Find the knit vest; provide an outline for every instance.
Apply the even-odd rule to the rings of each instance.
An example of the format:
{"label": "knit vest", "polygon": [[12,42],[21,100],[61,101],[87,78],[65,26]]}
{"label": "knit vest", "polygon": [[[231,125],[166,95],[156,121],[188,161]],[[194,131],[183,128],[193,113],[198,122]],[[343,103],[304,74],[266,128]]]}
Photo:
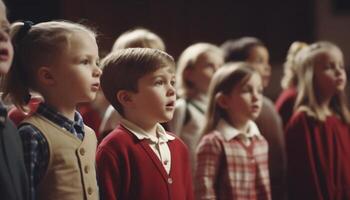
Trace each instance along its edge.
{"label": "knit vest", "polygon": [[95,168],[95,157],[97,142],[94,132],[91,128],[84,126],[85,134],[83,141],[82,141],[63,128],[52,122],[40,115],[36,114],[22,122],[31,124],[38,128],[48,142],[49,158],[47,169],[36,190],[37,196],[39,200],[95,200],[99,199]]}

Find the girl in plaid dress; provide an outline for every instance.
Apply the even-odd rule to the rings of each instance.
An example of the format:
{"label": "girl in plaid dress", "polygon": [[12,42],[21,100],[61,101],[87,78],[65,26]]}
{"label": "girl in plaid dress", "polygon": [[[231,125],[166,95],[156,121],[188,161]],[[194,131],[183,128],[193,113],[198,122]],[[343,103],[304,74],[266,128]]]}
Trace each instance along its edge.
{"label": "girl in plaid dress", "polygon": [[195,190],[197,199],[238,199],[242,200],[271,199],[268,166],[268,144],[253,121],[259,114],[262,106],[262,80],[259,74],[251,68],[250,64],[243,63],[228,63],[216,72],[210,84],[209,94],[210,98],[206,118],[207,119],[203,137],[201,139],[197,148],[197,161],[195,179]]}

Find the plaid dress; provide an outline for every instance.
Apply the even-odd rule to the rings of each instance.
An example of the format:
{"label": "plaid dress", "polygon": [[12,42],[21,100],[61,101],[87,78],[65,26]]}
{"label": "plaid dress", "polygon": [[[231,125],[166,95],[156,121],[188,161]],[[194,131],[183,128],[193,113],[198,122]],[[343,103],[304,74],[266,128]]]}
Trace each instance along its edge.
{"label": "plaid dress", "polygon": [[195,190],[197,199],[203,199],[254,200],[271,200],[270,185],[268,167],[268,145],[265,139],[261,136],[257,127],[253,121],[249,121],[249,129],[248,133],[243,133],[234,128],[223,120],[219,122],[217,129],[203,137],[200,142],[197,149],[197,161],[195,177]]}

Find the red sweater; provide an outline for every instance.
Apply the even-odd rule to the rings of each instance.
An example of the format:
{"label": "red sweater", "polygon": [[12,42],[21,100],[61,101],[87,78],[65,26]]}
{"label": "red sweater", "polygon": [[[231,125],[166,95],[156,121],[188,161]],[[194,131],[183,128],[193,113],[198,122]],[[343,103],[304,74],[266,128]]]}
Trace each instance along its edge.
{"label": "red sweater", "polygon": [[275,106],[275,107],[277,111],[280,115],[282,119],[283,123],[283,125],[284,129],[286,125],[290,119],[294,111],[294,106],[297,96],[297,92],[296,88],[293,87],[282,91],[280,95],[276,101]]}
{"label": "red sweater", "polygon": [[338,117],[334,116],[329,117],[323,122],[318,121],[308,116],[303,112],[297,112],[292,117],[287,126],[286,131],[288,163],[288,178],[289,200],[341,200],[350,199],[350,139],[349,126],[341,121]]}
{"label": "red sweater", "polygon": [[134,135],[120,124],[116,129],[109,134],[100,144],[97,151],[97,170],[100,187],[103,199],[114,200],[193,200],[194,198],[192,186],[192,179],[191,170],[189,164],[189,156],[187,148],[179,138],[167,142],[171,153],[171,165],[170,174],[167,174],[158,157],[153,151],[146,140],[138,140]]}

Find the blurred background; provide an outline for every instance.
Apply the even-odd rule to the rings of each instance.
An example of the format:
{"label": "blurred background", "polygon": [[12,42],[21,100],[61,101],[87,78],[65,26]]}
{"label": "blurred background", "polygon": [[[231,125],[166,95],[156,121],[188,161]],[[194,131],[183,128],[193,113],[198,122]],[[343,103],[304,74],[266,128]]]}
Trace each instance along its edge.
{"label": "blurred background", "polygon": [[265,43],[270,52],[270,61],[272,65],[272,79],[269,86],[264,93],[274,100],[280,92],[280,81],[283,70],[282,66],[289,46],[292,42],[297,40],[309,43],[319,40],[329,40],[340,46],[344,53],[346,65],[350,64],[350,0],[242,0],[105,0],[5,0],[9,14],[9,19],[12,23],[17,20],[30,20],[36,23],[56,19],[63,19],[82,23],[94,27],[99,33],[98,39],[101,57],[109,52],[115,39],[123,32],[136,27],[143,27],[151,30],[163,38],[169,53],[177,59],[180,53],[188,46],[196,42],[208,42],[219,45],[228,39],[232,39],[244,36],[252,36],[257,37]]}

